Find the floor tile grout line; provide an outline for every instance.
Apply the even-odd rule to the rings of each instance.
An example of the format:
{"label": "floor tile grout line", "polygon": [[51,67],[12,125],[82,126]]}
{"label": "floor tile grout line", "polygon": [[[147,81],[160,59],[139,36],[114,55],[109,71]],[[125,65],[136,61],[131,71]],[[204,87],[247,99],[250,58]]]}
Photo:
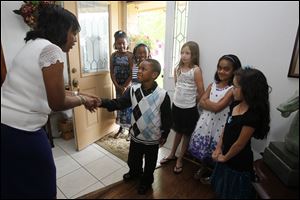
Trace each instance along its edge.
{"label": "floor tile grout line", "polygon": [[[81,168],[82,168],[93,177],[99,182],[105,186],[108,186],[105,184],[99,179],[94,175],[85,167],[88,163],[84,165],[83,165],[76,160],[75,160],[73,156],[71,155],[63,148],[59,145],[58,145],[62,150],[63,151],[77,163],[81,166],[80,167],[70,172],[59,178],[57,179],[60,179],[68,175]],[[109,157],[109,158],[121,166],[117,169],[106,176],[101,178],[103,179],[111,175],[125,166],[123,166],[115,160],[109,156],[110,152],[106,151],[109,152],[106,154],[95,147],[98,151],[104,154],[103,156],[95,160],[97,160],[105,156]],[[72,196],[75,196],[82,191],[90,187],[90,185],[88,186],[82,190]],[[92,184],[92,185],[97,183],[98,182]],[[60,187],[59,189],[61,190]],[[66,196],[64,193],[63,194]]]}
{"label": "floor tile grout line", "polygon": [[67,194],[62,193],[64,192],[58,187],[60,186],[57,186],[57,189],[63,194],[65,198],[69,198],[65,195]]}

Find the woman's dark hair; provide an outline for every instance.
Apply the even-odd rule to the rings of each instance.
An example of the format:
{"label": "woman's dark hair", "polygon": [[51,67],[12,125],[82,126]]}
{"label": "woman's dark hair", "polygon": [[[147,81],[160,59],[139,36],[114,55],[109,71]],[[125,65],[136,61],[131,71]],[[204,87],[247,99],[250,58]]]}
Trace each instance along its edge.
{"label": "woman's dark hair", "polygon": [[270,124],[270,116],[269,93],[269,86],[266,78],[262,72],[256,69],[252,68],[241,68],[234,72],[236,79],[241,89],[242,94],[246,102],[251,110],[255,112],[259,115],[259,123],[260,123],[258,127],[255,131],[253,135],[256,139],[265,139],[270,129],[269,122]]}
{"label": "woman's dark hair", "polygon": [[138,46],[137,44],[133,50],[133,59],[135,63],[138,63],[138,60],[136,59],[138,59],[136,55],[138,48],[143,47],[148,50],[149,57],[147,58],[151,58],[150,50],[148,46],[147,45],[143,43],[139,43]]}
{"label": "woman's dark hair", "polygon": [[62,48],[66,44],[67,40],[68,30],[69,32],[70,28],[73,33],[78,33],[80,30],[80,26],[78,20],[74,14],[58,5],[52,4],[46,6],[39,9],[38,19],[36,28],[34,30],[27,32],[25,39],[26,42],[30,40],[34,40],[38,38],[43,38],[48,40],[52,43]]}
{"label": "woman's dark hair", "polygon": [[[127,40],[127,42],[129,42],[128,39],[127,35],[124,31],[120,30],[119,30],[115,32],[114,35],[115,41],[118,39],[121,38],[123,38]],[[115,42],[114,42],[113,46],[114,48],[115,49],[116,49]],[[129,48],[129,44],[127,47],[127,51]]]}
{"label": "woman's dark hair", "polygon": [[[230,54],[226,55],[223,55],[218,61],[217,68],[218,68],[220,63],[223,59],[228,61],[232,63],[233,68],[233,72],[234,72],[238,69],[241,68],[241,63],[239,59],[236,55]],[[214,79],[216,82],[220,82],[221,81],[219,77],[217,72],[218,70],[215,72]],[[234,76],[232,75],[231,79],[228,81],[228,85],[232,85]]]}

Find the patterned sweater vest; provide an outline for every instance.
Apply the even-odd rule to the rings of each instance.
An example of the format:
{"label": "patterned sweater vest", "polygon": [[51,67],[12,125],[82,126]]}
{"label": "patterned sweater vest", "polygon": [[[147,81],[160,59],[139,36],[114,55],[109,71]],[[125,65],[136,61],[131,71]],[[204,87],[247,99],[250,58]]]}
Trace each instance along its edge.
{"label": "patterned sweater vest", "polygon": [[130,93],[132,105],[132,109],[131,124],[132,124],[131,133],[130,133],[132,138],[135,142],[144,144],[149,145],[159,144],[159,140],[161,136],[161,120],[160,107],[164,99],[166,94],[165,90],[158,87],[150,94],[145,97],[141,88],[141,84],[136,85],[132,86]]}

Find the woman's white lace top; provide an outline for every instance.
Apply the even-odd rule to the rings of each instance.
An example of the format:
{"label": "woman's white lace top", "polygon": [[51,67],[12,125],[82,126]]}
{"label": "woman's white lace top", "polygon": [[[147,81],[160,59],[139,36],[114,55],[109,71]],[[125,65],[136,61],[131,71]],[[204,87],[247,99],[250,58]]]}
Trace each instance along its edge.
{"label": "woman's white lace top", "polygon": [[12,62],[12,66],[9,66],[5,82],[3,84],[1,90],[1,123],[2,123],[15,128],[28,131],[35,131],[44,126],[48,119],[48,115],[51,111],[48,102],[43,78],[42,69],[44,67],[48,67],[52,64],[59,62],[63,62],[63,53],[60,47],[56,46],[46,39],[37,39],[28,41],[22,49],[18,53]]}
{"label": "woman's white lace top", "polygon": [[177,81],[175,86],[175,90],[173,102],[177,107],[182,108],[191,108],[195,106],[196,106],[197,87],[195,81],[194,75],[195,67],[186,72],[181,71],[177,77]]}

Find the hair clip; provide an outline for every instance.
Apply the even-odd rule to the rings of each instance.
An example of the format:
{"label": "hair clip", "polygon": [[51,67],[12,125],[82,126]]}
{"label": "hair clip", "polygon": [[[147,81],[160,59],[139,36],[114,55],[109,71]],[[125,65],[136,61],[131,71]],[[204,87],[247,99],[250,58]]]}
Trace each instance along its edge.
{"label": "hair clip", "polygon": [[234,63],[236,63],[236,60],[234,59],[235,58],[230,55],[224,55],[224,58],[228,58],[230,60]]}
{"label": "hair clip", "polygon": [[253,66],[251,65],[246,65],[241,68],[245,69],[253,69]]}

